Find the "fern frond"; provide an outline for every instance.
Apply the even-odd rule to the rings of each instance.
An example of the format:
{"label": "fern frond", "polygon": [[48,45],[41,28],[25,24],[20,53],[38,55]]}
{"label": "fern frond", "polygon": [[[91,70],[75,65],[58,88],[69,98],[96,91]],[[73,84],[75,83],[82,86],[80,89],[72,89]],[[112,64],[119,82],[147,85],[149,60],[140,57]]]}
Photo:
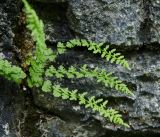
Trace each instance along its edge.
{"label": "fern frond", "polygon": [[31,35],[33,39],[36,43],[36,49],[34,55],[30,60],[30,64],[31,66],[29,70],[30,74],[30,78],[28,79],[28,83],[30,87],[36,86],[37,87],[41,86],[43,82],[43,80],[42,76],[44,72],[44,68],[47,61],[54,61],[56,55],[54,55],[51,49],[47,48],[46,43],[45,45],[45,40],[44,25],[42,21],[42,20],[39,19],[36,13],[29,4],[26,0],[22,0],[24,4],[24,12],[26,13],[27,27],[31,32]]}
{"label": "fern frond", "polygon": [[109,121],[114,123],[118,125],[122,125],[128,127],[130,126],[122,120],[122,116],[119,114],[117,113],[119,112],[113,109],[108,109],[107,110],[106,105],[108,101],[103,101],[103,99],[98,99],[96,100],[94,96],[87,98],[87,94],[86,92],[82,93],[78,93],[77,90],[73,90],[71,91],[67,88],[63,88],[59,85],[52,85],[51,81],[47,80],[48,81],[45,81],[42,87],[42,90],[45,92],[53,94],[55,97],[59,97],[63,99],[65,99],[73,101],[78,101],[80,105],[84,105],[86,108],[90,108],[95,112],[99,112],[101,116],[102,116],[108,119]]}
{"label": "fern frond", "polygon": [[[29,72],[29,76],[27,80],[29,88],[34,86],[38,87],[42,87],[42,91],[51,93],[56,97],[61,97],[62,99],[66,99],[70,100],[77,101],[82,105],[83,105],[87,108],[91,108],[93,111],[98,112],[104,117],[108,119],[111,122],[128,127],[130,127],[122,120],[122,116],[116,110],[112,109],[106,109],[107,100],[103,102],[103,99],[98,99],[96,100],[94,96],[87,98],[87,93],[80,93],[76,90],[71,91],[67,88],[63,88],[58,85],[52,85],[51,80],[44,81],[43,76],[51,76],[55,75],[57,79],[58,78],[62,78],[67,76],[69,78],[81,78],[83,77],[96,78],[97,82],[101,82],[107,86],[114,88],[121,91],[125,93],[132,94],[129,90],[126,85],[116,77],[111,76],[111,73],[108,73],[104,70],[100,70],[97,68],[93,70],[89,70],[89,68],[85,65],[78,70],[71,66],[68,70],[61,66],[56,70],[52,65],[45,73],[45,65],[51,61],[55,61],[55,59],[58,54],[53,54],[52,50],[47,48],[45,41],[44,25],[43,23],[36,14],[36,13],[29,4],[26,0],[22,0],[24,4],[24,11],[26,14],[27,28],[31,31],[31,35],[36,45],[35,49],[32,54],[34,55],[28,60],[27,60],[30,65]],[[102,43],[99,44],[94,42],[83,40],[79,40],[73,39],[66,43],[67,44],[62,43],[58,43],[58,53],[61,54],[65,52],[67,48],[73,48],[77,46],[81,46],[86,47],[90,50],[95,54],[101,54],[101,57],[106,59],[112,63],[119,64],[128,69],[130,69],[128,63],[120,53],[115,53],[116,49],[109,50],[109,46],[104,47],[104,44]],[[8,62],[6,63],[0,60],[0,74],[5,76],[12,81],[15,77],[15,80],[18,84],[25,76],[22,70],[13,66],[9,66]],[[3,72],[3,68],[8,65],[9,70]],[[17,76],[17,73],[19,73],[20,77]]]}
{"label": "fern frond", "polygon": [[20,84],[22,80],[26,77],[26,75],[21,68],[17,67],[13,65],[10,65],[12,64],[7,61],[8,60],[1,59],[0,60],[0,75],[6,78],[6,79],[11,80],[17,83],[18,84]]}
{"label": "fern frond", "polygon": [[99,43],[99,44],[95,42],[89,41],[82,39],[81,40],[77,39],[74,39],[67,42],[68,43],[63,43],[59,42],[57,46],[58,50],[58,53],[61,54],[65,52],[67,48],[73,48],[78,46],[83,47],[87,47],[87,49],[92,51],[95,54],[101,54],[101,57],[107,59],[105,60],[112,62],[110,63],[115,63],[121,65],[125,68],[129,69],[130,70],[129,64],[128,63],[120,53],[116,53],[116,49],[109,50],[109,45],[108,45],[104,47],[104,44],[103,43]]}
{"label": "fern frond", "polygon": [[80,69],[76,69],[76,68],[72,66],[67,69],[65,68],[62,65],[58,67],[58,69],[57,70],[54,66],[50,66],[50,68],[46,70],[45,75],[48,77],[56,76],[54,77],[59,78],[65,78],[63,77],[72,78],[84,78],[82,77],[91,78],[96,78],[98,83],[100,82],[104,84],[107,87],[115,88],[118,91],[120,91],[127,94],[132,95],[134,95],[133,94],[121,80],[118,80],[118,78],[112,76],[112,73],[107,73],[105,69],[99,69],[97,66],[94,70],[90,70],[88,66],[87,68],[87,65],[83,65]]}

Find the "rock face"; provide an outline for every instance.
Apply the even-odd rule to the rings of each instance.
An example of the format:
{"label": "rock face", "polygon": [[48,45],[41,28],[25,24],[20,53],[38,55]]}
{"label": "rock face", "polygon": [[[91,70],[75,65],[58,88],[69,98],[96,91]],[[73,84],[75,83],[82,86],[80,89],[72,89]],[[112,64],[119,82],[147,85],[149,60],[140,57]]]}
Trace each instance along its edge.
{"label": "rock face", "polygon": [[[97,137],[108,136],[107,132],[111,132],[111,137],[120,137],[127,131],[125,136],[144,135],[148,133],[148,132],[153,133],[149,136],[154,136],[160,134],[159,130],[160,128],[160,106],[159,108],[160,100],[160,85],[159,81],[160,77],[160,70],[159,72],[160,64],[160,59],[159,52],[144,51],[138,52],[132,52],[128,57],[129,62],[132,70],[128,71],[119,66],[112,65],[99,58],[95,57],[90,54],[83,51],[72,51],[68,53],[63,56],[59,57],[58,63],[61,64],[79,66],[83,64],[88,64],[92,68],[97,66],[101,68],[105,68],[107,71],[112,72],[127,84],[130,89],[132,90],[136,97],[130,97],[105,87],[101,84],[97,84],[95,79],[87,79],[69,80],[67,79],[59,81],[57,79],[56,82],[62,83],[63,87],[68,87],[71,89],[77,89],[80,91],[87,91],[91,95],[105,99],[109,99],[109,107],[112,107],[118,110],[123,114],[123,118],[131,125],[131,129],[127,129],[120,127],[114,125],[109,123],[106,123],[104,119],[90,110],[86,110],[82,107],[80,107],[77,103],[73,103],[66,101],[62,101],[51,96],[44,94],[39,94],[39,92],[34,92],[34,98],[35,104],[63,118],[66,123],[67,120],[67,124],[72,123],[72,125],[80,123],[81,126],[85,128],[86,134],[85,136],[93,137]],[[77,128],[73,128],[70,136],[78,137],[78,134],[73,134]],[[117,131],[117,135],[114,135],[115,130],[121,129],[121,134]],[[93,128],[96,127],[97,131],[87,130]],[[91,132],[92,134],[87,134]]]}
{"label": "rock face", "polygon": [[[65,87],[72,89],[77,89],[80,91],[86,91],[91,95],[109,100],[109,106],[119,110],[123,114],[123,119],[131,125],[130,129],[113,125],[97,114],[88,109],[78,105],[77,102],[64,101],[60,99],[56,98],[49,94],[41,93],[39,89],[34,90],[26,89],[22,85],[18,86],[0,77],[0,107],[1,111],[0,118],[0,137],[38,137],[42,136],[47,137],[136,137],[153,137],[160,136],[160,52],[159,48],[160,38],[160,0],[91,0],[87,1],[83,0],[32,0],[34,7],[45,24],[46,38],[47,42],[50,46],[54,46],[57,41],[66,41],[72,38],[85,38],[91,40],[109,43],[121,49],[128,61],[132,69],[130,72],[117,65],[111,64],[83,49],[71,50],[57,59],[57,65],[62,64],[67,66],[72,65],[78,67],[84,64],[88,64],[92,68],[96,67],[103,68],[117,76],[126,83],[136,96],[131,97],[106,87],[102,84],[97,84],[95,79],[88,79],[70,80],[68,79],[60,80],[53,78],[53,81],[60,83]],[[15,31],[18,23],[18,19],[21,9],[21,0],[0,0],[0,57],[5,58],[18,65],[17,53],[14,47],[18,45],[14,41],[17,31]],[[134,49],[126,51],[126,49]]]}
{"label": "rock face", "polygon": [[160,44],[160,26],[159,28],[160,22],[160,13],[159,15],[160,11],[160,0],[154,0],[149,3],[151,4],[150,11],[151,9],[149,17],[152,23],[151,24],[150,33],[151,31],[151,42],[159,42]]}
{"label": "rock face", "polygon": [[1,111],[0,118],[0,136],[3,137],[19,137],[23,129],[22,128],[24,118],[25,108],[25,96],[22,91],[18,86],[11,82],[1,77],[0,78],[0,99],[0,107]]}
{"label": "rock face", "polygon": [[[52,43],[59,41],[64,41],[68,39],[66,38],[71,38],[75,37],[80,38],[84,38],[90,40],[101,42],[106,42],[113,45],[129,49],[137,49],[144,45],[148,46],[148,45],[156,43],[160,43],[159,38],[160,40],[160,24],[159,20],[160,10],[160,0],[141,0],[137,1],[129,0],[93,0],[87,1],[81,0],[79,1],[75,0],[71,0],[67,1],[61,0],[52,1],[53,5],[46,5],[51,2],[50,0],[46,1],[40,0],[33,0],[43,2],[43,6],[36,10],[40,12],[40,17],[45,21],[46,27],[47,40]],[[42,12],[42,7],[46,7],[49,7]],[[64,5],[65,9],[63,7]]]}
{"label": "rock face", "polygon": [[11,46],[13,42],[12,38],[14,37],[14,34],[12,29],[15,27],[14,25],[16,18],[19,13],[20,9],[19,5],[19,1],[17,0],[18,1],[10,0],[1,0],[0,3],[0,37],[1,47],[2,45],[2,41],[4,45],[5,43],[6,45],[4,46]]}
{"label": "rock face", "polygon": [[151,1],[147,0],[139,0],[135,1],[131,0],[95,0],[85,1],[83,0],[79,1],[75,0],[71,0],[67,2],[69,3],[69,7],[67,16],[69,21],[70,28],[78,34],[78,36],[91,40],[104,42],[108,42],[115,45],[123,45],[131,47],[135,49],[137,47],[144,44],[150,44],[154,42],[159,43],[160,35],[159,27],[160,23],[159,21],[160,5],[160,0],[154,0]]}
{"label": "rock face", "polygon": [[34,0],[36,1],[46,3],[62,3],[67,1],[65,0]]}
{"label": "rock face", "polygon": [[[52,44],[57,42],[60,41],[67,41],[69,39],[73,39],[74,37],[74,35],[69,27],[69,25],[67,21],[66,15],[67,9],[67,3],[62,2],[62,0],[57,1],[51,1],[53,2],[52,4],[49,2],[44,2],[43,4],[42,0],[39,1],[42,1],[38,3],[34,3],[34,7],[41,19],[44,21],[45,27],[46,38],[47,42],[52,43]],[[36,0],[35,0],[33,1],[38,1]]]}

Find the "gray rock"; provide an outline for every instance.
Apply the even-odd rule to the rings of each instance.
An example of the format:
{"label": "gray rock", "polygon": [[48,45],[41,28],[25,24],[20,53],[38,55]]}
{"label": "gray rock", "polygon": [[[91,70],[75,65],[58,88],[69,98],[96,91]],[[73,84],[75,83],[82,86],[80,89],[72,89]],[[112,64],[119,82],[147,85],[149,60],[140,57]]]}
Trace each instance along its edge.
{"label": "gray rock", "polygon": [[0,108],[1,112],[0,117],[0,136],[3,137],[18,137],[17,123],[20,118],[19,119],[19,114],[21,113],[23,106],[24,100],[24,96],[18,91],[20,91],[19,87],[14,84],[16,83],[13,83],[4,79],[1,76],[0,79]]}
{"label": "gray rock", "polygon": [[[16,0],[1,0],[0,3],[0,43],[4,42],[4,43],[8,42],[10,44],[5,44],[5,46],[11,46],[13,41],[14,34],[12,28],[16,27],[15,26],[15,22],[19,13],[20,9],[20,1],[18,0],[14,1]],[[1,43],[0,45],[2,45]]]}
{"label": "gray rock", "polygon": [[61,41],[66,41],[73,38],[74,36],[68,25],[68,23],[66,17],[66,10],[67,4],[65,3],[56,3],[52,4],[48,3],[34,3],[33,5],[39,16],[44,22],[45,27],[46,39],[49,42],[53,44],[54,43]]}
{"label": "gray rock", "polygon": [[159,43],[160,36],[159,35],[159,21],[160,23],[159,11],[160,1],[158,0],[149,1],[137,0],[136,1],[130,0],[92,0],[88,1],[80,0],[82,1],[73,0],[68,1],[69,5],[67,17],[69,22],[70,28],[76,33],[78,38],[84,38],[100,42],[106,42],[115,45],[127,46],[127,48],[133,48],[135,49],[139,47],[144,44],[150,44],[154,42]]}
{"label": "gray rock", "polygon": [[[105,42],[116,46],[124,49],[137,49],[145,45],[151,49],[158,46],[153,43],[159,43],[160,36],[159,31],[159,19],[160,21],[159,14],[159,0],[149,1],[142,1],[144,0],[137,1],[129,0],[125,1],[105,0],[95,0],[85,1],[81,0],[81,1],[72,0],[63,2],[59,1],[53,1],[52,5],[49,0],[44,3],[39,4],[43,0],[33,0],[38,2],[34,3],[37,8],[37,12],[39,12],[40,17],[44,20],[45,24],[46,36],[47,41],[53,43],[60,41],[66,41],[75,37],[80,38],[84,38],[90,40],[101,42]],[[40,10],[44,8],[46,10]]]}
{"label": "gray rock", "polygon": [[[34,94],[34,100],[36,105],[50,112],[55,114],[60,117],[69,124],[73,125],[79,123],[79,122],[84,125],[86,131],[88,132],[88,129],[91,125],[96,127],[98,130],[100,126],[101,128],[94,134],[88,137],[94,137],[97,133],[96,137],[100,137],[103,136],[99,133],[103,132],[106,137],[109,130],[113,135],[109,135],[112,137],[116,133],[120,135],[115,135],[118,137],[123,136],[116,130],[120,129],[124,133],[131,136],[131,137],[135,134],[146,135],[144,134],[150,133],[150,137],[155,135],[159,135],[160,125],[159,118],[160,120],[160,82],[159,84],[160,76],[160,70],[159,72],[160,64],[160,59],[159,52],[152,52],[148,51],[138,52],[127,54],[130,65],[132,69],[131,71],[127,71],[121,67],[108,63],[103,60],[92,55],[86,52],[80,51],[72,51],[58,58],[58,64],[65,64],[66,66],[70,65],[74,65],[78,67],[82,64],[87,64],[92,67],[96,67],[105,68],[107,71],[112,72],[127,84],[130,89],[132,90],[136,97],[131,97],[127,96],[109,88],[103,87],[105,86],[101,84],[97,84],[94,79],[90,79],[68,80],[69,79],[62,80],[52,79],[57,83],[61,83],[63,87],[68,87],[71,89],[77,89],[80,91],[85,91],[89,93],[89,95],[93,95],[98,98],[100,97],[109,100],[109,106],[118,110],[123,114],[123,117],[131,126],[130,130],[122,127],[116,126],[112,124],[107,122],[105,119],[94,113],[90,110],[86,110],[83,106],[79,106],[76,102],[64,101],[60,99],[55,98],[51,95],[50,95],[35,91]],[[65,125],[63,128],[67,127]]]}
{"label": "gray rock", "polygon": [[[31,99],[32,99],[32,96],[29,94],[30,92],[26,90],[21,90],[24,89],[14,83],[5,79],[1,77],[0,78],[0,108],[1,112],[0,117],[0,137],[22,137],[20,136],[29,137],[40,137],[42,132],[41,128],[41,122],[40,124],[41,119],[41,115],[45,115],[42,112],[35,107]],[[47,118],[47,114],[45,117]]]}
{"label": "gray rock", "polygon": [[16,0],[1,0],[0,3],[0,53],[2,50],[4,55],[5,53],[5,58],[10,59],[13,57],[13,53],[12,51],[14,46],[14,42],[13,40],[15,35],[13,31],[15,27],[17,18],[20,11],[20,1],[18,0],[14,1]]}
{"label": "gray rock", "polygon": [[65,0],[33,0],[36,1],[46,3],[62,3],[67,1]]}
{"label": "gray rock", "polygon": [[[95,137],[100,135],[104,135],[104,133],[101,129],[94,126],[90,126],[90,129],[86,130],[85,125],[86,124],[80,123],[72,123],[72,124],[67,121],[65,121],[57,117],[48,117],[50,118],[44,117],[48,119],[45,120],[47,121],[40,124],[41,125],[40,128],[42,132],[43,130],[43,135],[45,135],[47,137],[90,137],[95,136]],[[98,133],[100,134],[97,134]]]}
{"label": "gray rock", "polygon": [[151,27],[151,31],[150,29],[151,37],[151,42],[156,42],[160,43],[160,0],[152,0],[151,3],[150,12],[151,12],[150,16],[151,22],[152,20]]}

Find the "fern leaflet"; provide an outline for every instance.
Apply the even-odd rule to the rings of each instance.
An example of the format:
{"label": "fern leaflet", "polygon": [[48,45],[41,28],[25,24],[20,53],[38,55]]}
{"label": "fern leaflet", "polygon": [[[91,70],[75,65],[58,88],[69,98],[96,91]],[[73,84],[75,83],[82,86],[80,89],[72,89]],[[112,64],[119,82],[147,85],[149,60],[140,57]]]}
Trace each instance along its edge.
{"label": "fern leaflet", "polygon": [[84,105],[86,108],[90,108],[95,112],[99,112],[101,116],[102,116],[108,119],[109,121],[114,123],[118,125],[122,125],[128,127],[130,126],[122,120],[122,116],[119,114],[117,113],[119,112],[113,109],[108,109],[107,110],[106,105],[108,101],[103,101],[103,99],[98,99],[96,100],[94,96],[90,97],[88,100],[87,95],[87,93],[86,92],[82,93],[78,93],[77,90],[73,90],[71,91],[67,88],[63,88],[59,85],[52,85],[51,81],[47,80],[48,81],[45,81],[42,87],[42,89],[44,92],[51,93],[56,97],[59,97],[63,99],[67,99],[73,101],[78,101],[80,105]]}
{"label": "fern leaflet", "polygon": [[21,68],[17,67],[13,65],[10,64],[12,63],[10,63],[6,60],[0,59],[0,75],[3,76],[9,80],[11,80],[19,84],[20,84],[22,80],[26,77],[26,75]]}
{"label": "fern leaflet", "polygon": [[123,84],[121,80],[118,80],[118,78],[112,76],[112,73],[107,73],[105,69],[99,69],[97,66],[94,70],[90,70],[87,66],[88,65],[84,65],[78,70],[74,67],[72,66],[68,68],[68,70],[61,65],[61,66],[57,67],[59,68],[57,70],[54,66],[50,66],[49,69],[46,70],[45,75],[48,77],[56,76],[54,77],[59,78],[65,78],[63,77],[72,78],[84,78],[82,77],[91,78],[96,78],[97,80],[97,82],[101,82],[102,83],[107,87],[115,88],[115,89],[124,93],[126,93],[130,95],[133,95],[133,93],[129,90],[125,84]]}
{"label": "fern leaflet", "polygon": [[109,45],[108,45],[104,47],[104,44],[103,43],[99,43],[99,44],[95,42],[89,41],[82,39],[81,40],[77,39],[73,39],[66,43],[63,43],[59,42],[57,46],[58,50],[59,55],[60,54],[63,54],[66,50],[68,48],[73,48],[79,46],[83,47],[87,47],[87,49],[93,51],[94,54],[101,54],[101,57],[107,59],[105,60],[112,62],[110,63],[115,63],[121,65],[125,68],[129,69],[130,70],[129,64],[128,63],[120,53],[116,53],[116,49],[109,50]]}

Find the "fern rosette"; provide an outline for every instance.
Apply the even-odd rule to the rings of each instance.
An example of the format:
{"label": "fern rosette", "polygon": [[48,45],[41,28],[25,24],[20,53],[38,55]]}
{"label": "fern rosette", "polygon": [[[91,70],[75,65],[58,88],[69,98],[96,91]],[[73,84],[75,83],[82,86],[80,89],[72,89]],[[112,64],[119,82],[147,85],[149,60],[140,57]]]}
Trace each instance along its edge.
{"label": "fern rosette", "polygon": [[78,46],[85,47],[89,50],[96,54],[100,54],[102,58],[104,58],[108,61],[121,65],[125,68],[130,70],[129,64],[120,53],[116,53],[116,49],[109,50],[109,46],[106,46],[102,43],[99,44],[97,43],[85,40],[79,40],[75,39],[71,40],[66,43],[59,42],[57,46],[57,52],[55,55],[51,49],[47,48],[45,41],[44,24],[39,18],[36,13],[26,0],[21,0],[24,4],[24,11],[26,15],[26,19],[27,27],[30,31],[33,39],[35,43],[35,49],[32,54],[32,55],[27,62],[30,66],[29,70],[25,73],[28,73],[28,76],[24,73],[22,69],[10,63],[6,60],[0,58],[0,75],[3,76],[9,80],[15,81],[16,83],[21,84],[23,79],[26,80],[25,78],[27,77],[27,82],[24,82],[25,86],[41,88],[43,92],[51,94],[56,97],[66,100],[75,101],[84,106],[91,109],[95,112],[99,112],[100,115],[106,118],[111,122],[115,123],[115,124],[124,126],[129,127],[129,125],[124,122],[122,116],[116,110],[112,109],[108,109],[106,105],[107,105],[108,101],[104,101],[103,99],[97,99],[93,96],[89,97],[86,92],[80,92],[77,90],[69,90],[68,88],[64,88],[59,85],[53,84],[51,80],[45,80],[50,78],[48,77],[56,77],[57,79],[61,78],[61,79],[66,77],[72,79],[72,78],[76,79],[81,78],[95,78],[99,84],[100,81],[104,86],[108,87],[113,88],[121,92],[131,95],[133,95],[132,93],[123,82],[116,77],[112,76],[112,73],[105,72],[106,70],[98,68],[90,69],[87,65],[83,65],[83,66],[77,69],[72,66],[67,69],[61,65],[57,68],[52,65],[48,69],[48,65],[55,61],[56,57],[60,54],[63,54],[68,47],[70,49]]}
{"label": "fern rosette", "polygon": [[80,93],[76,90],[71,91],[67,88],[63,88],[59,85],[55,85],[49,80],[45,81],[44,76],[48,77],[65,78],[63,77],[72,78],[80,78],[84,77],[91,78],[96,78],[98,83],[99,82],[103,83],[105,86],[110,87],[127,94],[132,95],[131,91],[127,87],[123,82],[116,77],[113,77],[111,73],[107,73],[104,69],[95,68],[94,70],[90,70],[86,65],[83,66],[78,70],[72,66],[67,69],[61,65],[57,69],[53,66],[50,66],[47,70],[46,67],[47,62],[53,62],[58,55],[59,54],[63,54],[67,48],[73,48],[77,46],[85,47],[89,50],[96,54],[101,54],[101,57],[112,63],[115,63],[121,65],[125,68],[130,69],[128,62],[124,58],[120,53],[115,53],[116,49],[109,50],[109,46],[106,46],[102,43],[99,44],[94,42],[83,40],[79,40],[75,39],[71,40],[66,43],[59,42],[57,46],[57,54],[53,54],[52,50],[47,48],[45,43],[45,39],[44,26],[42,21],[38,17],[35,12],[26,0],[22,0],[24,4],[24,12],[26,13],[27,23],[27,28],[31,31],[31,35],[36,44],[36,48],[33,56],[30,60],[30,70],[29,68],[30,76],[28,79],[28,83],[30,87],[36,86],[37,87],[42,87],[42,91],[52,94],[53,96],[61,98],[66,100],[66,99],[79,102],[80,105],[84,105],[87,108],[91,108],[93,111],[98,112],[104,117],[110,120],[110,122],[121,125],[129,127],[122,119],[122,116],[116,110],[112,109],[106,109],[107,100],[103,102],[103,99],[96,100],[94,96],[87,98],[86,96],[87,92]]}

